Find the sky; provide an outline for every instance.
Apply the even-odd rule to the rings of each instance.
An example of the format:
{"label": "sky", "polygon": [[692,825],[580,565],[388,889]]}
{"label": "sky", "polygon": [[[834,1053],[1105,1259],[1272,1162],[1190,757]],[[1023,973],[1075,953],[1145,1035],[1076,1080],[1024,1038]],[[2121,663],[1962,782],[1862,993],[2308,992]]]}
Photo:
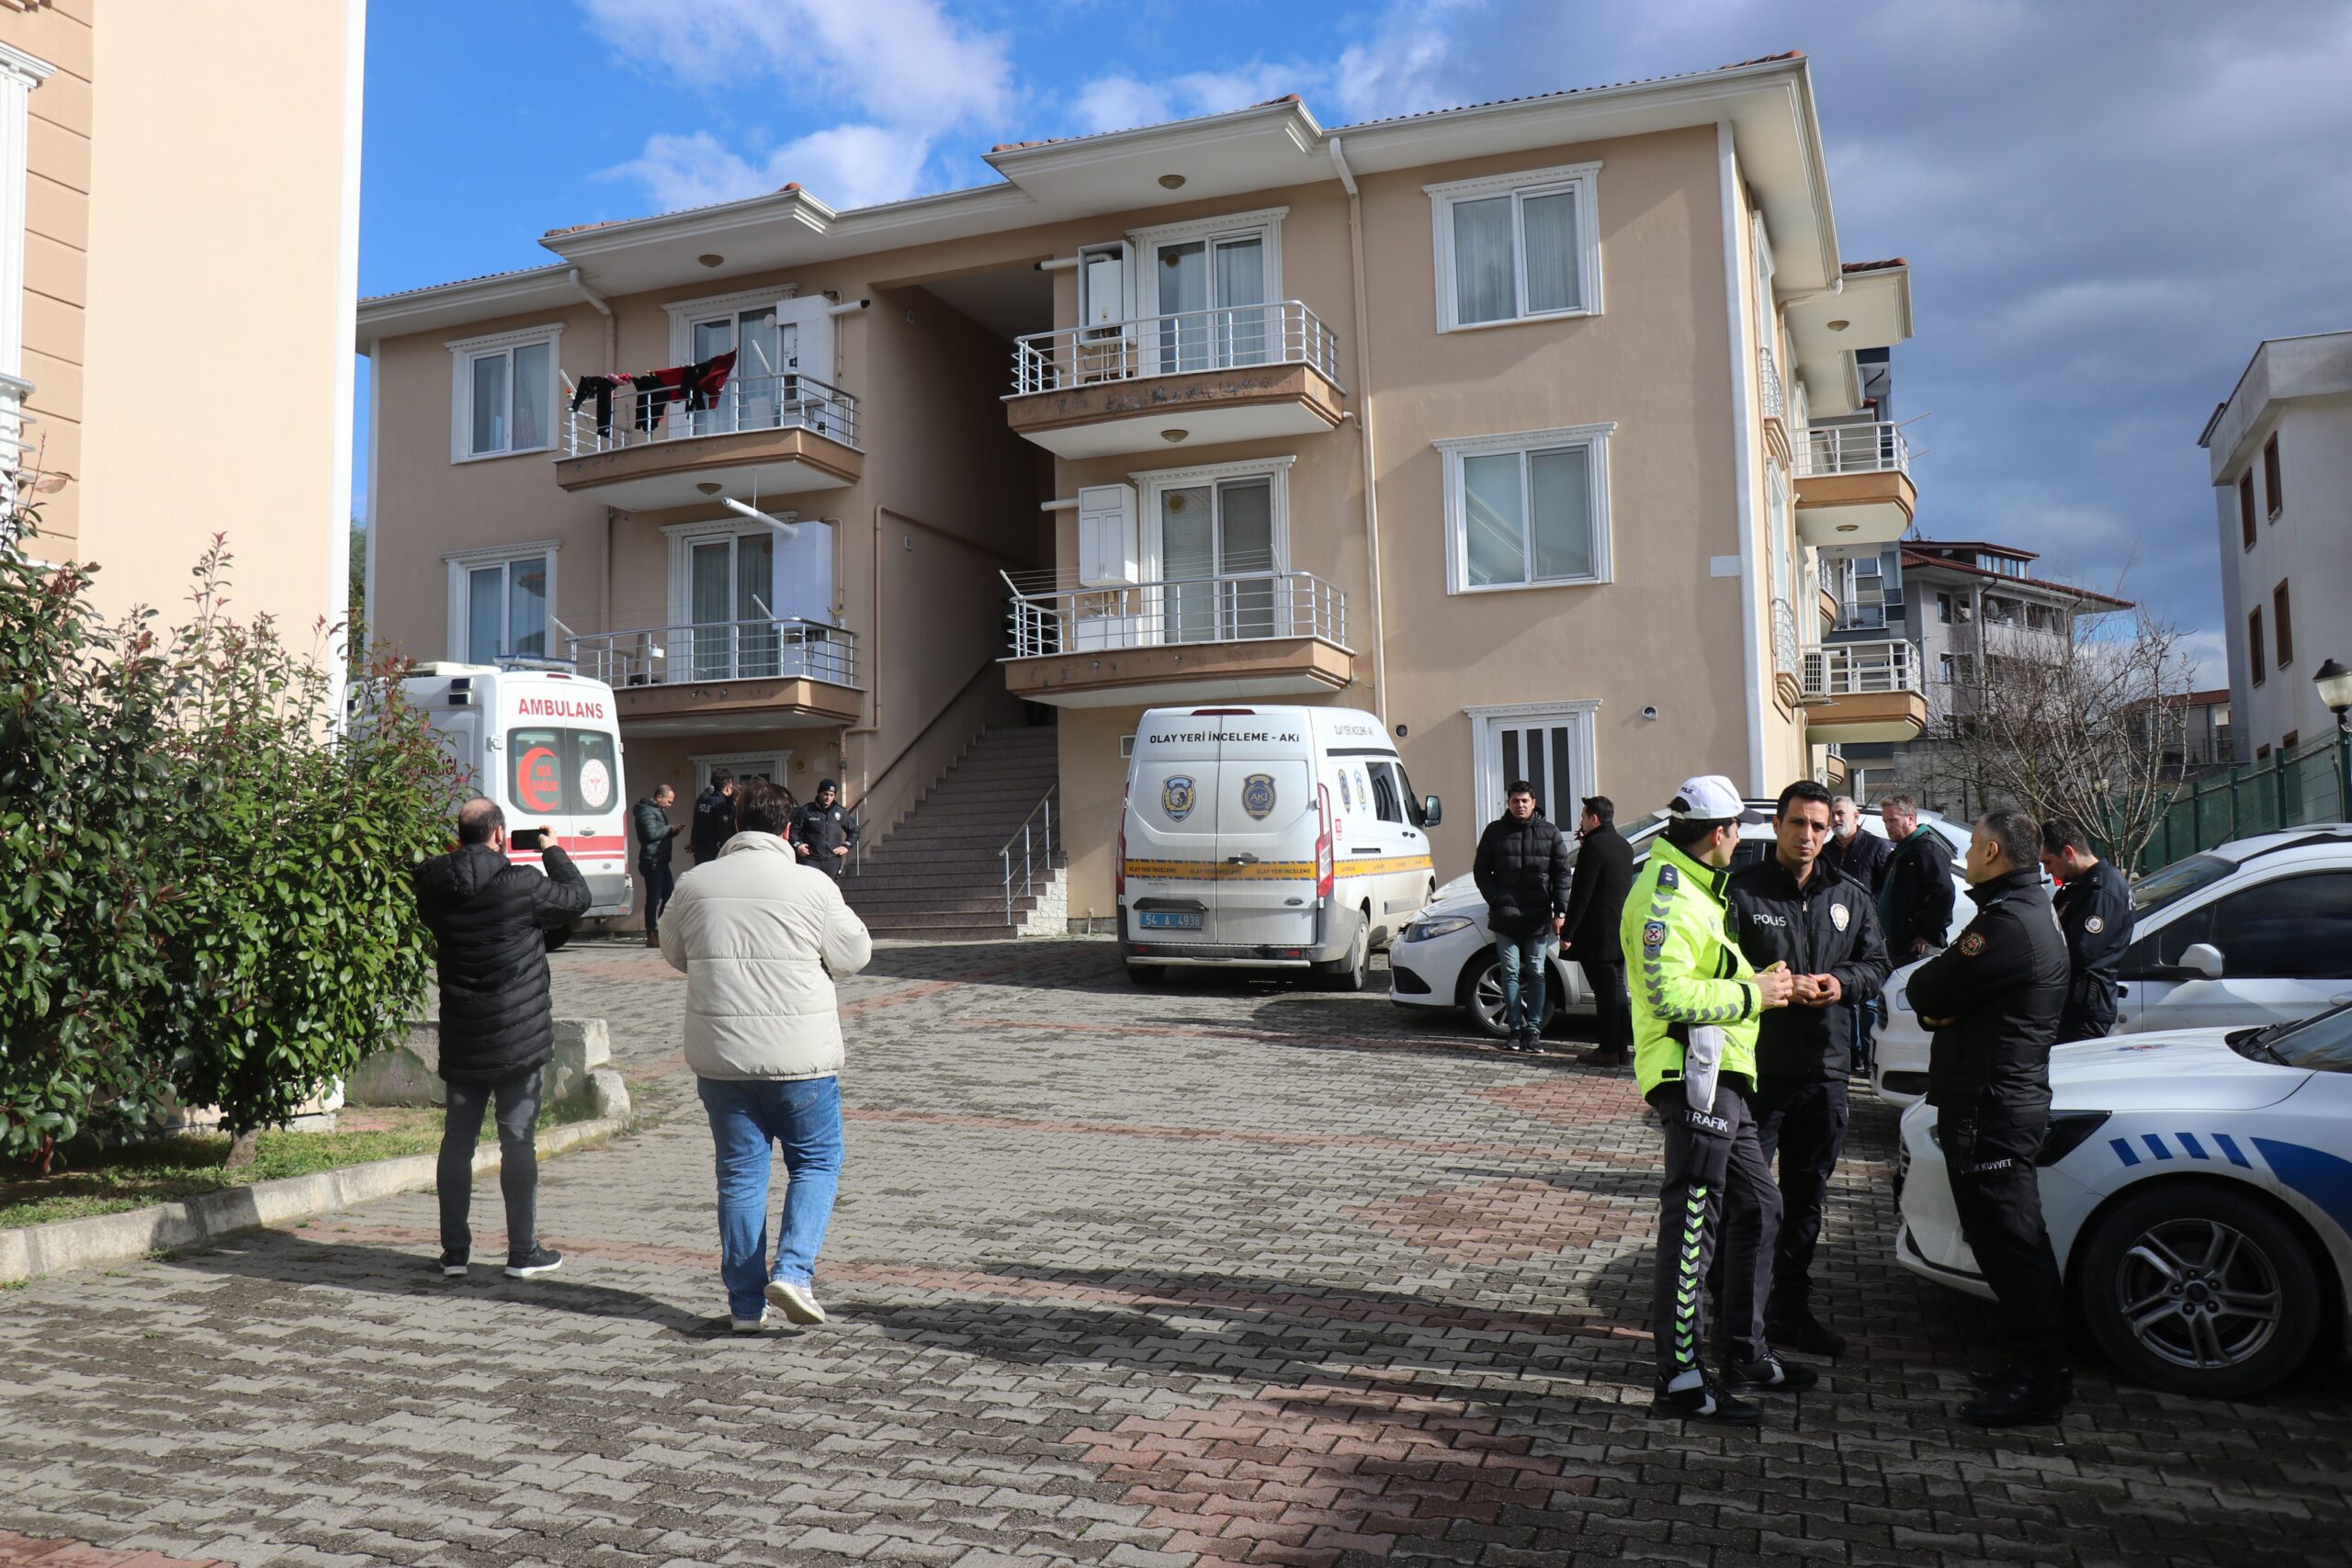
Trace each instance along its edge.
{"label": "sky", "polygon": [[[2304,0],[1972,0],[1877,6],[1731,0],[1416,0],[1351,5],[1148,0],[403,0],[369,7],[359,284],[366,296],[548,262],[546,229],[741,197],[794,180],[837,209],[995,180],[981,156],[991,143],[1104,130],[1238,107],[1295,91],[1327,128],[1385,115],[1689,71],[1798,48],[1810,57],[1845,258],[1907,257],[1913,269],[1917,336],[1894,351],[1897,416],[1910,420],[1923,534],[2001,540],[2041,551],[2043,574],[2135,598],[2183,629],[2204,683],[2223,684],[2214,499],[2198,434],[2261,340],[2352,326],[2352,5]],[[365,496],[365,362],[355,496]]]}

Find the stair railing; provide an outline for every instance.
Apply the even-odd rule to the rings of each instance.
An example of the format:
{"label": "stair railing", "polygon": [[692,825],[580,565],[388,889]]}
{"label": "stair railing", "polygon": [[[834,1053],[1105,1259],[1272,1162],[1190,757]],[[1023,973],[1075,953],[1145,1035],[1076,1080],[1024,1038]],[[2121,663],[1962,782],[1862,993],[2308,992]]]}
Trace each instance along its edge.
{"label": "stair railing", "polygon": [[1021,852],[1019,876],[1023,897],[1031,897],[1040,863],[1049,876],[1056,852],[1054,805],[1058,787],[1057,784],[1049,788],[1000,852],[1003,873],[1006,926],[1014,926],[1014,863],[1012,855],[1016,846]]}

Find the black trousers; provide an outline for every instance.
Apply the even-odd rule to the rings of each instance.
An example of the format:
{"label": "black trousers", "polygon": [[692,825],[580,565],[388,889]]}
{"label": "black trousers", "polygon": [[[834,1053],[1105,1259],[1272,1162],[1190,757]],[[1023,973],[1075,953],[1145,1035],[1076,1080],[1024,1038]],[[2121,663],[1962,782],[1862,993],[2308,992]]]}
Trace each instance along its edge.
{"label": "black trousers", "polygon": [[1702,1367],[1707,1336],[1705,1284],[1719,1246],[1723,1254],[1722,1353],[1735,1361],[1752,1361],[1768,1354],[1763,1312],[1782,1202],[1758,1145],[1754,1112],[1742,1090],[1720,1082],[1711,1111],[1691,1109],[1679,1081],[1661,1084],[1648,1099],[1663,1121],[1666,1148],[1660,1231],[1654,1279],[1653,1325],[1661,1386]]}
{"label": "black trousers", "polygon": [[658,934],[660,916],[674,891],[674,873],[668,861],[654,862],[641,859],[638,870],[646,888],[645,928],[649,937]]}
{"label": "black trousers", "polygon": [[535,1131],[542,1096],[542,1070],[536,1066],[497,1084],[447,1083],[445,1133],[436,1165],[436,1184],[443,1247],[459,1255],[470,1251],[471,1235],[469,1224],[472,1179],[471,1162],[486,1110],[494,1100],[501,1156],[500,1181],[504,1204],[510,1261],[526,1257],[536,1248],[536,1163]]}
{"label": "black trousers", "polygon": [[2062,1280],[2043,1222],[2035,1162],[2048,1122],[2047,1102],[2017,1106],[1987,1094],[1972,1108],[1939,1107],[1937,1126],[1962,1233],[2005,1314],[2012,1356],[2030,1371],[2047,1374],[2069,1368]]}
{"label": "black trousers", "polygon": [[1768,1319],[1807,1308],[1811,1298],[1810,1270],[1820,1235],[1831,1178],[1841,1152],[1849,1115],[1849,1088],[1844,1080],[1813,1082],[1792,1079],[1766,1079],[1759,1082],[1755,1107],[1759,1150],[1768,1167],[1777,1159],[1782,1211],[1767,1301]]}
{"label": "black trousers", "polygon": [[1600,1049],[1631,1057],[1634,1037],[1626,965],[1621,958],[1615,961],[1579,960],[1580,967],[1595,998],[1597,1036]]}

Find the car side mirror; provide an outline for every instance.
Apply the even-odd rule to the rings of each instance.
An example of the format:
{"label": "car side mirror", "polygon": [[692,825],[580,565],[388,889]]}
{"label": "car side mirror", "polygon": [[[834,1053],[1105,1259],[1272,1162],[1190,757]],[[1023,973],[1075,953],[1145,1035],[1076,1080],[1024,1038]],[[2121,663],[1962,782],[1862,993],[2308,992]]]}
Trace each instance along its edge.
{"label": "car side mirror", "polygon": [[2224,974],[2223,954],[2214,946],[2202,942],[2189,945],[2179,956],[2178,967],[2207,980],[2219,980]]}
{"label": "car side mirror", "polygon": [[1442,805],[1441,797],[1435,795],[1428,795],[1423,801],[1424,825],[1433,827],[1441,824],[1442,819]]}

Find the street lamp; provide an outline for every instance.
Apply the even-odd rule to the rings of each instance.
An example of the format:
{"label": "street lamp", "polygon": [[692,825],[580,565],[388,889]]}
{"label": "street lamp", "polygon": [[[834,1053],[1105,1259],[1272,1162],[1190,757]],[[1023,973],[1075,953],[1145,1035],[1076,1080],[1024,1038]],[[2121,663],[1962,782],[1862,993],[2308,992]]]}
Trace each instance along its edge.
{"label": "street lamp", "polygon": [[2339,819],[2352,819],[2352,727],[2346,727],[2346,710],[2352,707],[2352,671],[2334,658],[2329,658],[2313,672],[2313,683],[2323,704],[2331,709],[2336,720],[2336,746],[2339,790]]}

